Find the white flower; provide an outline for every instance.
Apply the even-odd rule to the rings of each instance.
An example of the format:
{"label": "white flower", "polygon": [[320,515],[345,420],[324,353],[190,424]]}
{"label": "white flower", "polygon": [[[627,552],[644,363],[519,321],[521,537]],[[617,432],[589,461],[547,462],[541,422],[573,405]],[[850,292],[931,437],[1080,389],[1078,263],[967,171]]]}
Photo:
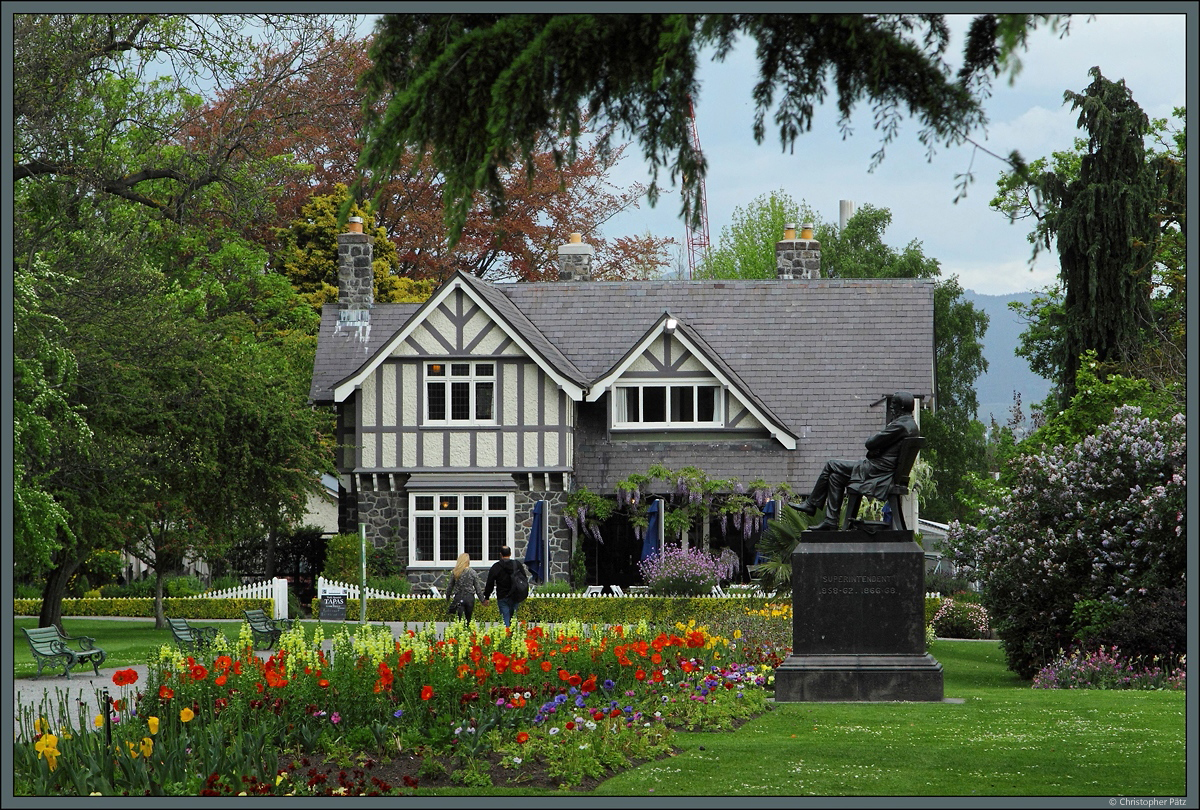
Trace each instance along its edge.
{"label": "white flower", "polygon": [[519,765],[523,762],[522,758],[514,756],[512,759],[512,763],[515,765]]}

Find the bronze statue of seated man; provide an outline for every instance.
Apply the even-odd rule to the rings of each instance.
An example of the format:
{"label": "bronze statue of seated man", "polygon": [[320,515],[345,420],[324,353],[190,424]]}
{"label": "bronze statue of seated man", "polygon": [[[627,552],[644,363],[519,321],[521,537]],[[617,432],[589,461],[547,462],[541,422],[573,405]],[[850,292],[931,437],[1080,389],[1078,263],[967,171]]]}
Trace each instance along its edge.
{"label": "bronze statue of seated man", "polygon": [[898,391],[892,396],[893,405],[898,413],[883,429],[866,440],[866,458],[859,461],[840,459],[828,460],[805,501],[795,506],[798,510],[812,517],[821,508],[825,508],[825,516],[821,523],[811,528],[815,531],[839,530],[839,516],[844,495],[849,484],[860,494],[880,500],[886,499],[902,440],[920,435],[913,414],[916,399],[908,391]]}

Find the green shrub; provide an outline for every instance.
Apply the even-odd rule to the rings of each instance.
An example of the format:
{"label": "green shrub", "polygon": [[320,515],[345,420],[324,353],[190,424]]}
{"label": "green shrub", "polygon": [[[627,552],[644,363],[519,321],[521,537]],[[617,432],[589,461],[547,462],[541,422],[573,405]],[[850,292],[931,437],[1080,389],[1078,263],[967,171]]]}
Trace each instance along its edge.
{"label": "green shrub", "polygon": [[221,591],[239,587],[243,584],[238,576],[231,574],[227,574],[213,579],[209,588],[212,591]]}
{"label": "green shrub", "polygon": [[563,580],[556,580],[536,585],[537,592],[542,595],[561,594],[569,594],[578,592],[572,586],[570,582]]}
{"label": "green shrub", "polygon": [[14,597],[20,599],[40,599],[42,594],[42,588],[31,584],[14,583]]}
{"label": "green shrub", "polygon": [[188,575],[168,578],[164,582],[164,596],[177,597],[184,597],[202,594],[205,590],[203,583],[195,576]]}
{"label": "green shrub", "polygon": [[406,577],[401,575],[379,576],[372,576],[368,575],[367,582],[368,587],[403,595],[409,594],[413,587]]}
{"label": "green shrub", "polygon": [[361,556],[361,541],[358,534],[335,534],[328,540],[323,575],[326,579],[354,583],[360,582],[362,565]]}

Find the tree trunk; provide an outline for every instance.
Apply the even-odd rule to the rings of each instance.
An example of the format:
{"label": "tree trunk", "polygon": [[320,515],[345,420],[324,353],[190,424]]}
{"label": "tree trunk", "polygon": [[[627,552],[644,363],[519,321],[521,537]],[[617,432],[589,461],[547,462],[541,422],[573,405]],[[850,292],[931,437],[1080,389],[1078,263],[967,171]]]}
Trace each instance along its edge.
{"label": "tree trunk", "polygon": [[163,566],[156,566],[155,571],[155,627],[158,631],[166,627],[163,603],[164,577],[161,568]]}
{"label": "tree trunk", "polygon": [[268,531],[266,548],[265,553],[265,579],[272,579],[275,575],[275,559],[278,534],[274,528]]}
{"label": "tree trunk", "polygon": [[82,562],[78,560],[72,560],[59,565],[48,574],[42,596],[42,602],[39,618],[39,627],[57,626],[62,631],[62,601],[65,596],[68,584]]}

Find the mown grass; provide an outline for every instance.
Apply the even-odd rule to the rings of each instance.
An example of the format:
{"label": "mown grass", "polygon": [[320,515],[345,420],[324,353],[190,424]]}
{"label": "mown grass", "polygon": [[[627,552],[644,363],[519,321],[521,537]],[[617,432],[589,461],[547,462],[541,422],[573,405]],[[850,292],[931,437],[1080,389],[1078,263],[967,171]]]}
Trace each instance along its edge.
{"label": "mown grass", "polygon": [[852,796],[1185,796],[1186,694],[1182,691],[1036,690],[1007,671],[997,642],[937,641],[931,651],[945,669],[945,697],[963,702],[861,704],[782,704],[731,734],[679,734],[680,756],[620,774],[600,785],[593,795]]}
{"label": "mown grass", "polygon": [[[678,733],[679,755],[621,773],[599,785],[592,796],[915,796],[938,797],[1033,796],[1186,796],[1186,692],[1169,691],[1036,690],[1007,670],[997,642],[937,641],[931,651],[944,667],[946,703],[781,704],[732,733]],[[91,635],[110,655],[105,667],[139,664],[171,638],[168,630],[154,630],[153,622],[67,619],[66,630],[73,635]],[[19,627],[36,625],[35,619],[15,618],[14,669],[18,677],[36,670]],[[422,795],[521,795],[522,790],[459,788],[422,791]],[[235,640],[241,622],[210,622]],[[524,795],[555,795],[531,790]]]}

